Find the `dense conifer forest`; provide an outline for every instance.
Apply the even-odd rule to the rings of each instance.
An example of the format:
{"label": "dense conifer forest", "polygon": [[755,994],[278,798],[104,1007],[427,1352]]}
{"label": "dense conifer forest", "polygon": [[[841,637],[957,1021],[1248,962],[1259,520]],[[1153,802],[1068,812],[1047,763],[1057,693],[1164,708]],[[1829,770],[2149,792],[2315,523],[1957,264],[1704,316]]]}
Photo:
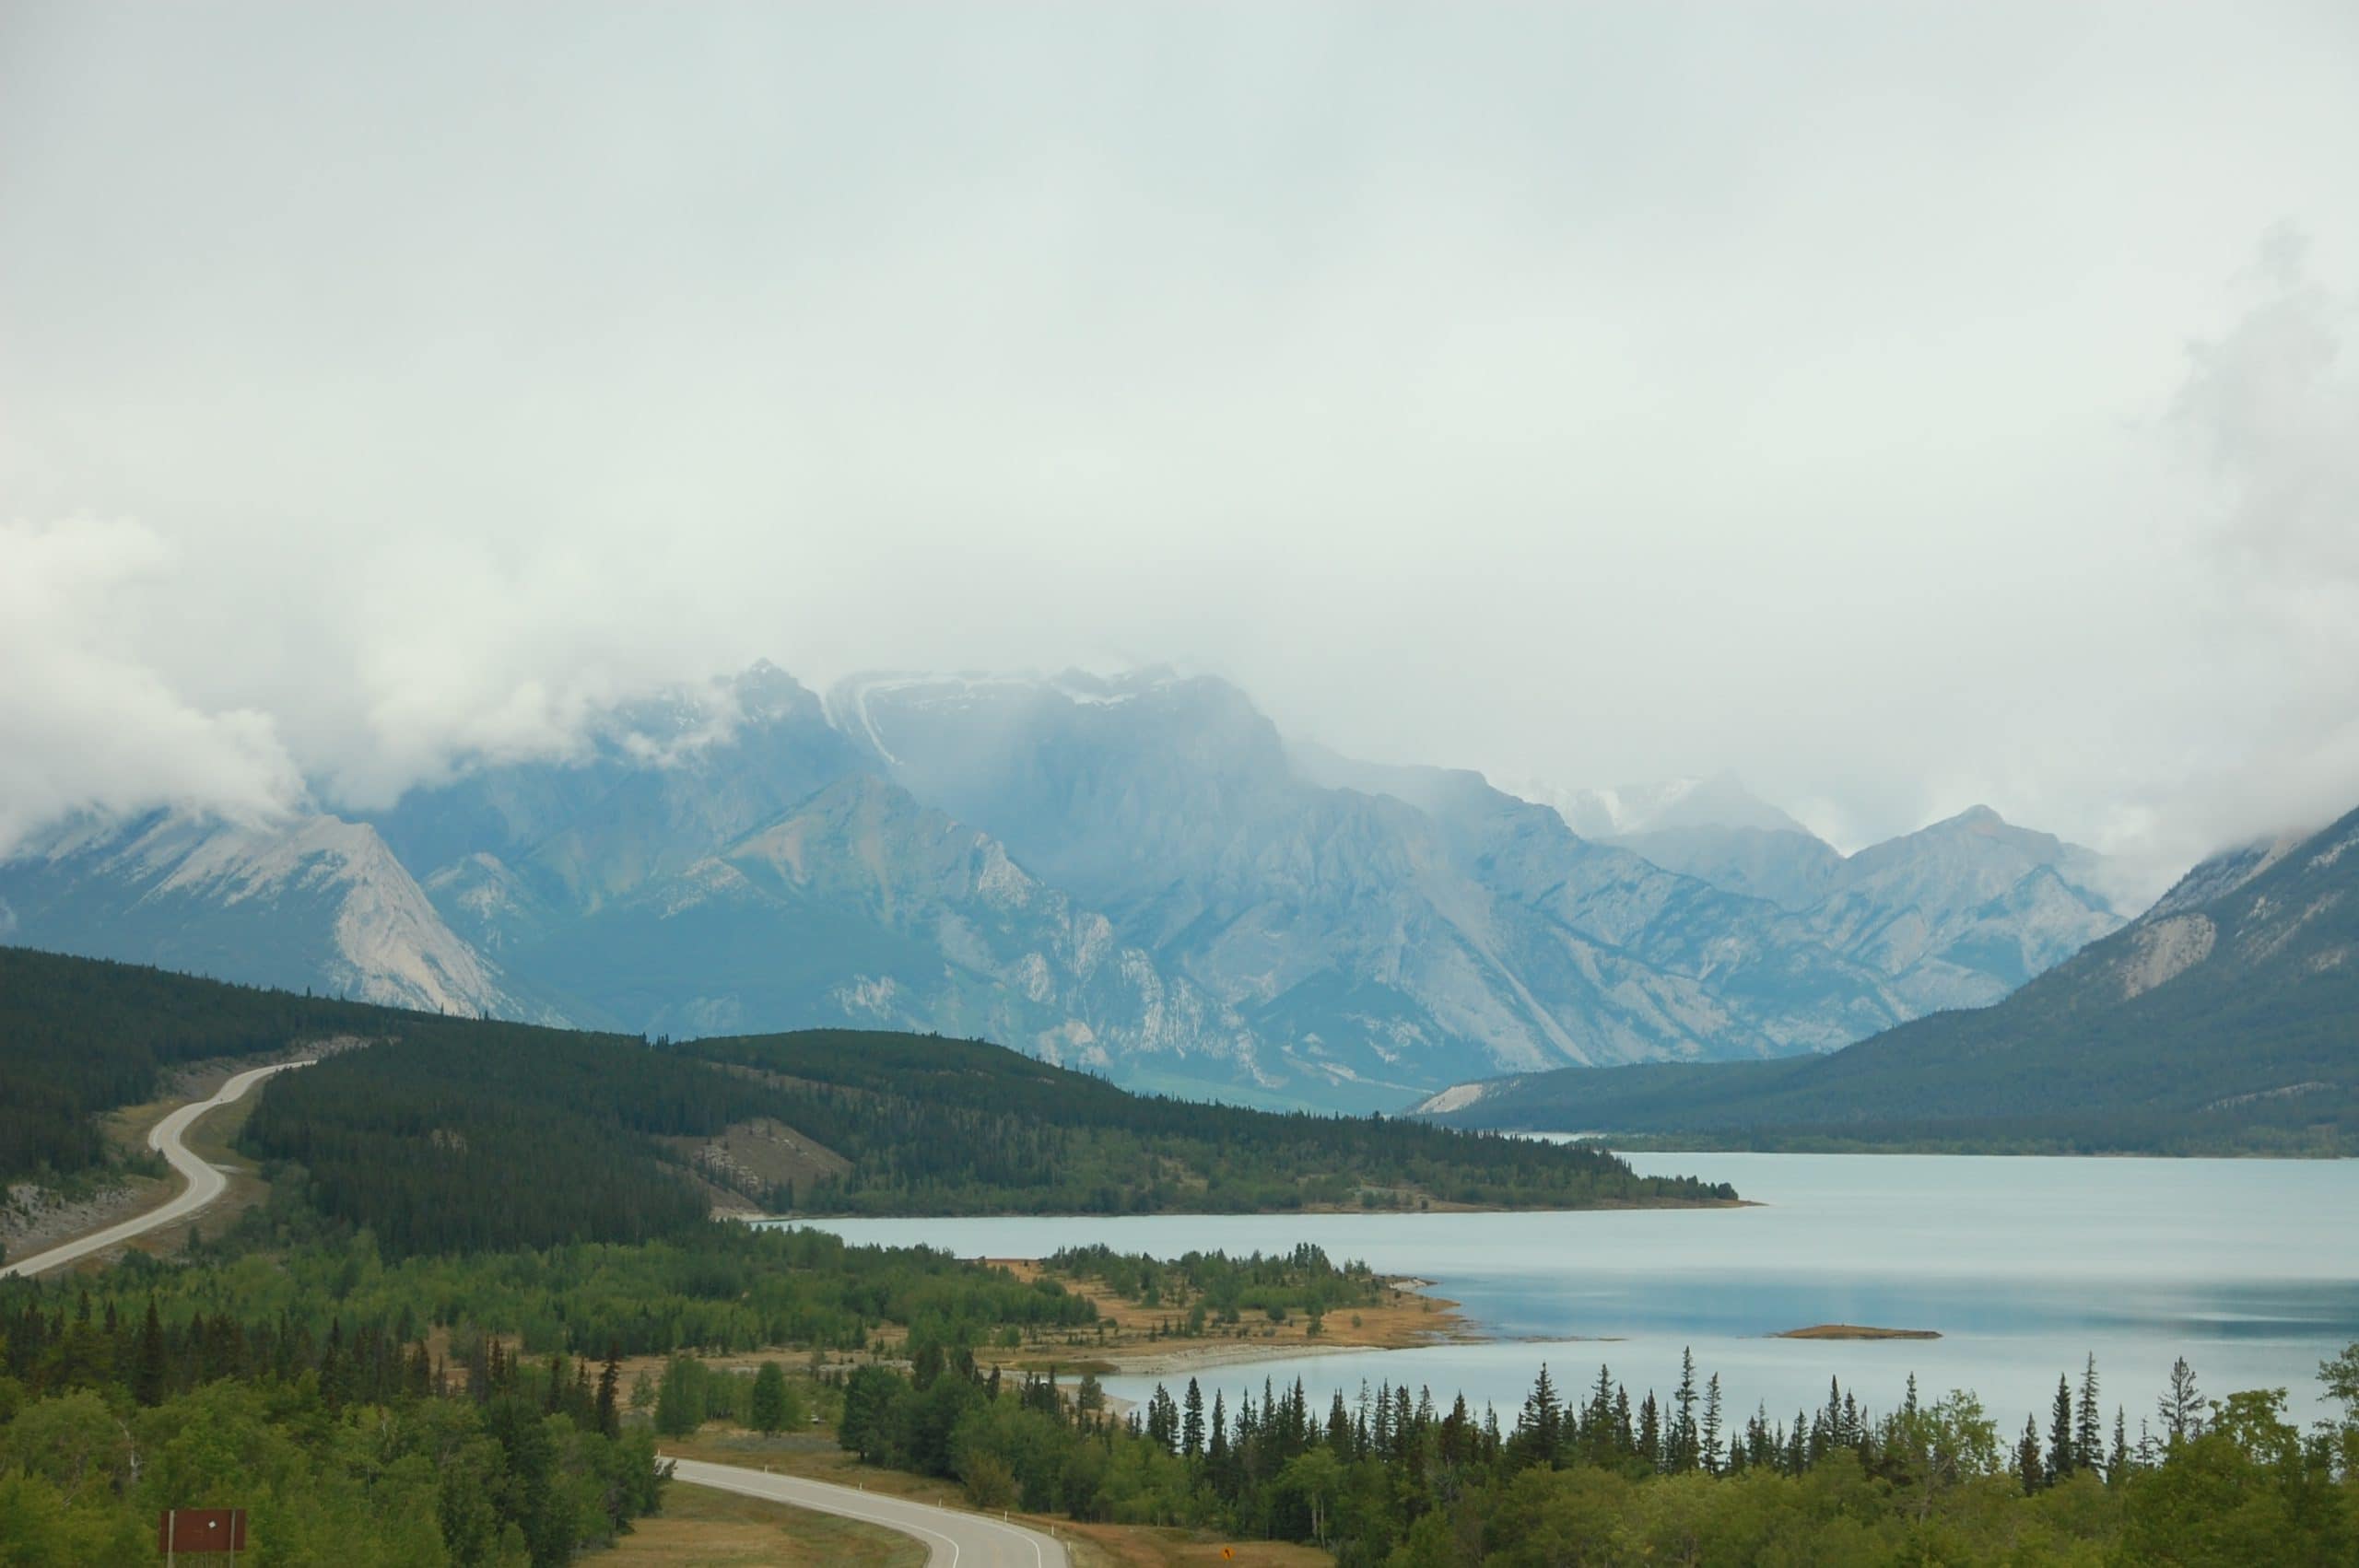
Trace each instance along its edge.
{"label": "dense conifer forest", "polygon": [[105,1156],[94,1115],[152,1096],[164,1069],[199,1060],[252,1056],[284,1049],[292,1041],[368,1033],[388,1013],[364,1005],[198,980],[152,968],[0,946],[0,1179],[85,1171]]}
{"label": "dense conifer forest", "polygon": [[1077,1391],[1029,1375],[1017,1387],[949,1364],[860,1368],[843,1389],[839,1440],[867,1461],[960,1480],[973,1503],[1316,1543],[1345,1563],[1401,1568],[1684,1564],[2173,1564],[2187,1568],[2330,1568],[2359,1558],[2359,1344],[2319,1371],[2343,1418],[2306,1434],[2284,1420],[2283,1389],[2202,1399],[2186,1365],[2153,1403],[2107,1405],[2094,1362],[2060,1382],[2052,1418],[2011,1439],[1967,1391],[1920,1400],[1913,1384],[1899,1410],[1874,1416],[1837,1385],[1820,1408],[1781,1418],[1725,1409],[1719,1380],[1689,1362],[1676,1388],[1634,1394],[1603,1367],[1579,1389],[1560,1388],[1543,1366],[1520,1410],[1501,1414],[1431,1390],[1379,1386],[1316,1408],[1298,1383],[1227,1403],[1193,1381],[1116,1419],[1086,1383]]}
{"label": "dense conifer forest", "polygon": [[1451,1203],[1515,1207],[1732,1200],[1728,1186],[1634,1175],[1625,1163],[1600,1151],[1444,1130],[1414,1120],[1279,1114],[1135,1094],[984,1042],[835,1030],[677,1043],[402,1012],[228,985],[111,963],[0,948],[0,1108],[7,1174],[86,1167],[100,1154],[92,1114],[153,1094],[161,1065],[277,1051],[325,1037],[372,1041],[262,1089],[242,1145],[276,1170],[299,1169],[321,1210],[370,1230],[386,1253],[650,1239],[695,1224],[708,1205],[679,1144],[759,1117],[780,1122],[849,1163],[840,1172],[755,1195],[783,1210],[847,1214],[1226,1211]]}
{"label": "dense conifer forest", "polygon": [[1319,1207],[1384,1207],[1448,1202],[1498,1207],[1578,1207],[1602,1204],[1731,1201],[1737,1194],[1728,1185],[1636,1176],[1625,1163],[1598,1149],[1449,1134],[1413,1119],[1283,1114],[1126,1093],[1100,1080],[978,1042],[845,1031],[808,1031],[778,1036],[710,1039],[677,1047],[758,1076],[786,1096],[780,1118],[851,1162],[850,1172],[777,1196],[780,1204],[824,1214],[1249,1211]]}

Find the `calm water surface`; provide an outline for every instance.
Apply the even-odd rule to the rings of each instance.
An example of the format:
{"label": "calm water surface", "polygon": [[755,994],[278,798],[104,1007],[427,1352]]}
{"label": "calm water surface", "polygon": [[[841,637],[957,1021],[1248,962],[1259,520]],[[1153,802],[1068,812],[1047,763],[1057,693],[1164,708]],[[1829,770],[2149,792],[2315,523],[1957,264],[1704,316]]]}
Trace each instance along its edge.
{"label": "calm water surface", "polygon": [[[2188,1356],[2206,1394],[2284,1386],[2300,1421],[2320,1416],[2316,1364],[2359,1337],[2359,1163],[1700,1153],[1634,1155],[1638,1170],[1728,1180],[1761,1208],[1543,1213],[838,1221],[825,1226],[858,1242],[934,1245],[968,1256],[1037,1256],[1087,1242],[1171,1258],[1191,1249],[1285,1250],[1305,1240],[1386,1272],[1426,1278],[1494,1340],[1490,1343],[1297,1358],[1200,1373],[1207,1397],[1301,1378],[1316,1401],[1386,1379],[1514,1410],[1543,1360],[1568,1391],[1593,1379],[1601,1361],[1638,1393],[1676,1384],[1682,1347],[1693,1346],[1701,1375],[1717,1370],[1731,1413],[1766,1404],[1774,1418],[1823,1403],[1832,1375],[1878,1410],[1897,1404],[1911,1371],[1927,1398],[1955,1386],[1976,1389],[2011,1437],[2034,1409],[2044,1418],[2058,1377],[2096,1354],[2107,1410],[2125,1405],[2133,1442],[2177,1355]],[[1935,1342],[1792,1341],[1769,1335],[1829,1321],[1940,1331]],[[1156,1378],[1113,1378],[1109,1391],[1143,1398]]]}

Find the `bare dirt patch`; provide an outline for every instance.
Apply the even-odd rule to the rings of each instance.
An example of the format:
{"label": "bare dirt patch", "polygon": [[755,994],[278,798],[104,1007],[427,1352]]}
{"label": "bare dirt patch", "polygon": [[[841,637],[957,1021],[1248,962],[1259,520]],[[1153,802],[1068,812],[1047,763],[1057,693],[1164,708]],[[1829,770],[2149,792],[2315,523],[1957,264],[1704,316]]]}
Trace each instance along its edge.
{"label": "bare dirt patch", "polygon": [[[715,1138],[677,1137],[662,1140],[686,1156],[706,1187],[736,1199],[760,1200],[786,1183],[803,1193],[822,1178],[842,1176],[852,1163],[774,1118],[758,1118],[730,1126]],[[725,1196],[716,1199],[716,1208],[726,1211],[744,1207]]]}
{"label": "bare dirt patch", "polygon": [[31,1183],[12,1184],[0,1209],[0,1244],[9,1259],[25,1258],[128,1219],[163,1203],[178,1188],[178,1177],[124,1176],[82,1195],[70,1197]]}

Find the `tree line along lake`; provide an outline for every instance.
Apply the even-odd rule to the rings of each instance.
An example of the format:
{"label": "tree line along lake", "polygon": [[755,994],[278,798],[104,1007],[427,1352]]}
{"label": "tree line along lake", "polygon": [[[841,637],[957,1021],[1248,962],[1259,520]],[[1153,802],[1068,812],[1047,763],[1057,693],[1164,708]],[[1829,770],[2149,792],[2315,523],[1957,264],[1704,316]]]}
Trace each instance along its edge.
{"label": "tree line along lake", "polygon": [[[1912,1375],[1926,1399],[1957,1387],[1976,1392],[2007,1435],[2050,1407],[2060,1374],[2079,1388],[2086,1358],[2095,1355],[2107,1425],[2120,1406],[2133,1444],[2180,1356],[2212,1398],[2244,1387],[2286,1387],[2290,1417],[2303,1425],[2323,1414],[2316,1369],[2359,1335],[2359,1162],[1707,1153],[1633,1155],[1641,1174],[1689,1174],[1733,1184],[1749,1207],[1693,1210],[841,1220],[813,1222],[857,1242],[931,1245],[966,1257],[1038,1257],[1091,1243],[1169,1258],[1192,1251],[1282,1252],[1307,1242],[1389,1275],[1414,1277],[1459,1305],[1474,1341],[1233,1362],[1195,1370],[1206,1399],[1302,1381],[1316,1408],[1384,1382],[1493,1405],[1509,1422],[1543,1362],[1561,1388],[1584,1387],[1605,1363],[1633,1396],[1672,1389],[1691,1347],[1700,1377],[1717,1373],[1734,1423],[1764,1406],[1773,1422],[1824,1406],[1832,1377],[1873,1410],[1897,1407]],[[1934,1340],[1784,1339],[1778,1336],[1824,1323],[1927,1331]],[[1108,1392],[1137,1400],[1190,1372],[1108,1376]]]}

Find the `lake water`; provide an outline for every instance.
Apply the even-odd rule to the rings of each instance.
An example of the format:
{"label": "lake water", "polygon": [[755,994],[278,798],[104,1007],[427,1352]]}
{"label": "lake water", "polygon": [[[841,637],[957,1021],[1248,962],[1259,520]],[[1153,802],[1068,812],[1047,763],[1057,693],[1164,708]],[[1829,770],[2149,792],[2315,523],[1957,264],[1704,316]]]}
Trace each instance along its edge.
{"label": "lake water", "polygon": [[[1699,1153],[1633,1155],[1638,1170],[1725,1179],[1762,1207],[1708,1211],[841,1221],[824,1225],[858,1242],[936,1245],[965,1256],[1036,1256],[1091,1242],[1170,1258],[1192,1249],[1284,1251],[1305,1240],[1386,1272],[1431,1279],[1493,1341],[1269,1361],[1199,1373],[1207,1397],[1301,1379],[1321,1409],[1331,1391],[1389,1380],[1495,1405],[1508,1421],[1543,1360],[1567,1394],[1591,1382],[1602,1361],[1633,1393],[1675,1387],[1683,1347],[1694,1347],[1700,1377],[1717,1370],[1735,1420],[1765,1402],[1774,1419],[1823,1404],[1831,1375],[1877,1411],[1897,1405],[1912,1371],[1926,1399],[1956,1386],[1976,1390],[2011,1439],[2033,1410],[2045,1421],[2060,1372],[2078,1384],[2084,1356],[2096,1354],[2107,1413],[2125,1405],[2133,1443],[2177,1355],[2188,1357],[2206,1395],[2282,1386],[2303,1423],[2322,1413],[2316,1364],[2359,1337],[2359,1163]],[[1795,1341],[1770,1337],[1790,1328],[1836,1322],[1941,1332],[1933,1341]],[[1109,1392],[1142,1398],[1157,1378],[1109,1378]]]}

